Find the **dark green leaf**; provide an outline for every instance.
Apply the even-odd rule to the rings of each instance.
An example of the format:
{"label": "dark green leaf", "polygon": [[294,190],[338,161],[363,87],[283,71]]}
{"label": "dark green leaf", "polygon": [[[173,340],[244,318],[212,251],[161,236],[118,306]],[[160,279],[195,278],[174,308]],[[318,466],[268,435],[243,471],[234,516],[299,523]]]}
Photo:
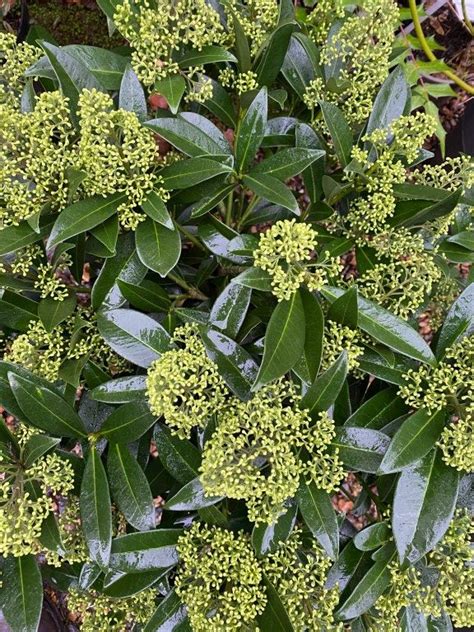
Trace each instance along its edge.
{"label": "dark green leaf", "polygon": [[2,586],[1,593],[2,611],[11,632],[37,632],[41,615],[43,599],[43,588],[41,574],[34,555],[28,555],[20,557],[8,556],[4,562],[2,570]]}
{"label": "dark green leaf", "polygon": [[188,188],[219,175],[232,172],[232,167],[209,158],[197,157],[179,161],[163,169],[160,175],[163,177],[165,187],[170,190]]}
{"label": "dark green leaf", "polygon": [[280,377],[293,368],[300,358],[303,352],[305,337],[305,320],[303,304],[300,293],[296,291],[288,301],[281,301],[274,310],[268,324],[265,337],[263,359],[253,389],[254,390],[275,379]]}
{"label": "dark green leaf", "polygon": [[447,415],[445,410],[439,410],[433,413],[420,409],[406,419],[393,438],[380,466],[379,473],[387,474],[400,471],[416,462],[427,454],[433,448],[443,429]]}
{"label": "dark green leaf", "polygon": [[49,216],[46,223],[41,226],[41,229],[39,234],[29,226],[28,222],[23,222],[16,226],[9,226],[5,228],[2,228],[1,234],[0,251],[0,256],[14,252],[39,240],[49,231],[53,222]]}
{"label": "dark green leaf", "polygon": [[212,64],[222,62],[238,62],[234,55],[224,48],[219,46],[206,46],[199,50],[191,50],[185,53],[178,61],[180,68],[186,68],[208,64]]}
{"label": "dark green leaf", "polygon": [[37,312],[37,303],[32,300],[14,292],[0,289],[0,324],[7,327],[20,331],[27,331],[31,321],[35,321],[38,319]]}
{"label": "dark green leaf", "polygon": [[284,181],[300,173],[308,167],[315,161],[323,157],[326,153],[322,150],[317,149],[295,148],[288,148],[280,150],[256,165],[251,175],[262,174],[274,177],[281,181]]}
{"label": "dark green leaf", "polygon": [[369,551],[377,548],[388,542],[391,536],[391,531],[387,524],[382,522],[371,525],[361,531],[354,536],[354,544],[360,551]]}
{"label": "dark green leaf", "polygon": [[142,263],[152,270],[164,277],[174,268],[178,261],[181,253],[181,241],[179,232],[175,229],[171,230],[160,224],[148,218],[146,221],[140,223],[135,232],[136,238],[136,245],[138,254]]}
{"label": "dark green leaf", "polygon": [[284,184],[274,177],[264,174],[253,174],[244,176],[243,181],[244,185],[257,195],[268,201],[281,206],[293,212],[295,214],[299,216],[300,212],[297,201],[290,189]]}
{"label": "dark green leaf", "polygon": [[154,86],[156,93],[165,97],[171,112],[175,115],[179,108],[180,103],[186,89],[186,83],[184,78],[179,74],[176,75],[168,76],[156,82]]}
{"label": "dark green leaf", "polygon": [[80,505],[82,528],[89,552],[90,558],[103,568],[108,566],[111,548],[112,532],[111,504],[106,473],[100,457],[95,447],[91,446],[82,481],[80,497]]}
{"label": "dark green leaf", "polygon": [[397,66],[385,81],[381,87],[375,99],[367,125],[366,133],[368,134],[377,129],[387,129],[392,122],[400,117],[405,112],[405,108],[410,95],[409,86],[406,80],[402,66]]}
{"label": "dark green leaf", "polygon": [[147,214],[149,218],[169,229],[174,230],[174,225],[165,204],[158,193],[153,190],[142,203],[141,206],[142,210]]}
{"label": "dark green leaf", "polygon": [[156,583],[168,573],[169,569],[158,570],[124,574],[119,571],[110,571],[104,576],[103,588],[102,592],[106,595],[115,599],[125,598],[137,594]]}
{"label": "dark green leaf", "polygon": [[345,590],[352,582],[356,582],[362,577],[372,564],[370,557],[370,553],[365,553],[358,550],[354,545],[353,540],[350,540],[343,549],[336,561],[329,571],[326,582],[326,588],[332,588],[337,585],[341,592]]}
{"label": "dark green leaf", "polygon": [[209,316],[209,324],[214,327],[219,329],[232,338],[236,337],[245,318],[250,303],[251,293],[251,289],[231,281],[215,301]]}
{"label": "dark green leaf", "polygon": [[74,236],[91,229],[100,224],[116,213],[117,209],[122,203],[126,201],[126,197],[121,193],[116,193],[106,198],[99,196],[93,197],[77,202],[63,210],[58,216],[49,236],[47,247],[49,249],[58,244]]}
{"label": "dark green leaf", "polygon": [[223,334],[215,330],[201,328],[201,336],[206,348],[207,353],[210,359],[217,365],[219,372],[230,389],[242,400],[249,400],[252,386],[255,381],[258,371],[258,367],[255,361],[245,349]]}
{"label": "dark green leaf", "polygon": [[349,327],[355,329],[358,325],[358,302],[357,287],[354,285],[338,298],[331,304],[327,315],[328,319]]}
{"label": "dark green leaf", "polygon": [[326,411],[335,401],[338,395],[341,390],[347,375],[348,367],[347,353],[345,350],[334,363],[321,375],[316,378],[311,386],[302,398],[301,405],[308,410],[309,414],[314,418],[321,412]]}
{"label": "dark green leaf", "polygon": [[392,525],[396,544],[400,559],[415,563],[436,545],[445,533],[453,516],[458,492],[459,473],[444,463],[441,452],[437,450],[433,450],[420,461],[414,465],[402,471],[396,488],[393,507]]}
{"label": "dark green leaf", "polygon": [[146,127],[150,128],[175,147],[180,151],[191,157],[201,157],[207,155],[223,156],[229,153],[229,147],[221,139],[217,140],[217,136],[211,137],[206,130],[195,124],[196,119],[187,119],[179,116],[176,118],[160,118],[151,120],[146,123]]}
{"label": "dark green leaf", "polygon": [[171,499],[166,501],[164,508],[165,510],[176,511],[192,511],[213,505],[222,500],[222,497],[216,496],[208,496],[205,491],[198,477],[185,484]]}
{"label": "dark green leaf", "polygon": [[151,570],[157,570],[174,566],[178,561],[176,546],[179,537],[183,533],[181,529],[168,529],[158,528],[158,529],[141,533],[132,533],[120,536],[112,540],[112,546],[109,567],[113,569],[127,573],[136,573]]}
{"label": "dark green leaf", "polygon": [[9,382],[14,395],[24,415],[32,424],[53,435],[77,438],[86,437],[87,433],[80,417],[70,405],[61,397],[52,390],[10,372],[8,376]]}
{"label": "dark green leaf", "polygon": [[266,590],[267,602],[264,612],[256,618],[259,625],[259,629],[263,632],[295,632],[287,612],[282,602],[278,593],[268,578],[264,575],[264,582]]}
{"label": "dark green leaf", "polygon": [[362,427],[371,428],[377,430],[381,429],[394,419],[403,415],[408,412],[408,407],[398,395],[396,389],[388,388],[377,393],[365,402],[346,420],[345,425],[352,427]]}
{"label": "dark green leaf", "polygon": [[312,293],[305,289],[301,290],[305,319],[305,340],[303,354],[300,360],[295,366],[293,370],[305,383],[310,384],[315,380],[319,370],[322,353],[324,329],[324,318],[319,301]]}
{"label": "dark green leaf", "polygon": [[234,188],[234,183],[229,185],[225,185],[219,188],[211,195],[203,198],[194,205],[192,210],[191,217],[194,218],[202,216],[211,211],[225,198],[232,192]]}
{"label": "dark green leaf", "polygon": [[252,533],[252,544],[257,555],[262,557],[273,552],[278,548],[278,544],[287,540],[293,529],[296,521],[297,509],[297,503],[292,500],[289,508],[273,523],[269,525],[264,522],[254,526]]}
{"label": "dark green leaf", "polygon": [[302,480],[297,495],[298,506],[304,521],[313,535],[319,542],[331,559],[336,559],[339,552],[339,530],[336,515],[329,494],[325,491],[317,487],[314,482],[307,483]]}
{"label": "dark green leaf", "polygon": [[159,604],[152,617],[145,627],[143,632],[178,632],[178,627],[181,632],[181,626],[187,619],[187,613],[186,609],[177,595],[173,588]]}
{"label": "dark green leaf", "polygon": [[292,22],[287,22],[281,24],[273,31],[258,60],[256,68],[257,78],[260,85],[270,86],[276,78],[282,66],[288,47],[292,32],[295,30],[296,24]]}
{"label": "dark green leaf", "polygon": [[[436,361],[430,348],[421,336],[410,326],[392,313],[369,300],[359,296],[358,300],[359,318],[359,327],[376,340],[399,353],[434,366]],[[331,302],[343,294],[344,290],[332,287],[325,287],[322,291],[323,295]]]}
{"label": "dark green leaf", "polygon": [[340,457],[347,468],[357,471],[372,473],[377,472],[384,456],[390,443],[390,438],[386,435],[376,430],[366,428],[352,427],[345,426],[336,430],[337,435],[332,444],[334,447],[338,448]]}
{"label": "dark green leaf", "polygon": [[115,501],[128,523],[139,531],[143,531],[154,528],[156,521],[153,500],[149,485],[144,473],[134,457],[130,453],[126,445],[116,443],[109,446],[107,461],[108,477],[112,494]]}
{"label": "dark green leaf", "polygon": [[293,33],[282,66],[282,73],[286,80],[291,86],[298,96],[302,99],[306,91],[307,86],[315,77],[320,75],[320,71],[318,61],[318,51],[313,41],[309,38],[301,33]]}
{"label": "dark green leaf", "polygon": [[97,401],[114,404],[128,403],[132,401],[139,401],[144,398],[146,389],[146,376],[141,375],[129,376],[117,378],[106,382],[95,387],[90,392],[91,397]]}
{"label": "dark green leaf", "polygon": [[115,254],[119,230],[118,215],[114,215],[96,227],[91,229],[91,233],[110,253]]}
{"label": "dark green leaf", "polygon": [[169,335],[161,325],[150,317],[130,309],[116,309],[98,315],[98,324],[99,330],[106,343],[117,353],[126,359],[142,367],[146,368],[163,353],[170,348],[171,340]]}
{"label": "dark green leaf", "polygon": [[119,108],[136,114],[140,121],[146,120],[147,116],[147,104],[144,91],[137,76],[131,67],[128,66],[123,75],[120,86],[119,97]]}
{"label": "dark green leaf", "polygon": [[30,437],[27,441],[23,449],[23,463],[25,468],[29,468],[36,460],[56,446],[61,440],[57,438],[52,438],[45,435],[38,434]]}
{"label": "dark green leaf", "polygon": [[474,283],[471,283],[455,301],[449,310],[442,327],[439,336],[436,346],[436,352],[438,359],[442,359],[447,349],[455,344],[461,337],[469,335],[474,332]]}
{"label": "dark green leaf", "polygon": [[334,148],[337,156],[343,167],[347,166],[351,160],[351,153],[353,142],[352,132],[342,112],[337,106],[332,103],[322,101],[320,105],[323,116],[334,144]]}
{"label": "dark green leaf", "polygon": [[352,593],[337,612],[339,619],[346,620],[355,618],[366,612],[372,607],[379,597],[383,594],[390,584],[391,578],[391,573],[386,560],[376,562],[357,585]]}
{"label": "dark green leaf", "polygon": [[171,301],[167,293],[161,285],[152,281],[145,280],[139,285],[118,280],[117,284],[124,297],[135,307],[146,312],[158,312],[167,311],[171,305]]}
{"label": "dark green leaf", "polygon": [[271,283],[271,278],[268,272],[256,267],[248,268],[234,278],[234,282],[259,291],[270,292],[272,288]]}
{"label": "dark green leaf", "polygon": [[59,324],[67,318],[73,313],[76,306],[76,297],[71,294],[61,301],[48,297],[41,300],[38,306],[38,314],[46,331],[50,332]]}
{"label": "dark green leaf", "polygon": [[146,400],[136,402],[135,401],[125,404],[116,409],[104,422],[99,431],[99,435],[114,443],[130,443],[140,438],[155,422],[156,418],[150,411]]}
{"label": "dark green leaf", "polygon": [[168,428],[162,424],[156,424],[154,435],[160,459],[164,466],[173,477],[178,481],[182,483],[188,483],[194,479],[198,474],[201,458],[199,450],[189,441],[179,438],[172,434]]}
{"label": "dark green leaf", "polygon": [[246,172],[248,166],[255,156],[263,138],[267,121],[267,88],[262,88],[256,96],[245,113],[238,126],[236,135],[235,148],[236,165],[240,173]]}

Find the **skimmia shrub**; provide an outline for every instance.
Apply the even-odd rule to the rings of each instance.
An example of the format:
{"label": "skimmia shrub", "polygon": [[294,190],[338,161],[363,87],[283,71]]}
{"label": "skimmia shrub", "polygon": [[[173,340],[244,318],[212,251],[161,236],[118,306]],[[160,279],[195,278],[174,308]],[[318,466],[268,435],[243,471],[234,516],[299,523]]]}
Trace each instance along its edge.
{"label": "skimmia shrub", "polygon": [[439,130],[434,103],[420,100],[399,30],[400,18],[395,0],[320,0],[295,8],[290,0],[97,0],[125,44],[118,49],[19,42],[10,34],[0,36],[0,323],[3,329],[0,369],[0,531],[1,607],[12,632],[35,632],[39,626],[44,586],[63,593],[72,618],[82,630],[294,632],[445,630],[473,624],[472,494],[474,462],[474,296],[473,163],[463,154],[435,165],[425,143]]}

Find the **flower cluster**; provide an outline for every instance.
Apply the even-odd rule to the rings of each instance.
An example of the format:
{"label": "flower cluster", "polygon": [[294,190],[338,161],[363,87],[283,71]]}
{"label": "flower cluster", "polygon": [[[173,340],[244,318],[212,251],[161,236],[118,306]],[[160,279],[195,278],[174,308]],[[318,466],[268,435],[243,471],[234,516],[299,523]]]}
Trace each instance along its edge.
{"label": "flower cluster", "polygon": [[276,26],[278,22],[279,10],[279,5],[278,0],[249,0],[244,3],[239,2],[236,0],[230,0],[227,4],[227,12],[230,18],[233,11],[237,13],[237,16],[243,31],[249,41],[252,55],[256,55],[268,36]]}
{"label": "flower cluster", "polygon": [[0,33],[0,59],[2,63],[1,67],[0,90],[0,103],[7,103],[13,107],[16,107],[18,103],[18,96],[24,88],[25,82],[24,73],[32,64],[38,60],[41,55],[41,49],[33,46],[25,42],[17,43],[17,39],[15,35],[11,33]]}
{"label": "flower cluster", "polygon": [[151,411],[158,416],[163,416],[173,432],[182,438],[189,437],[193,426],[203,427],[213,413],[217,412],[224,402],[226,388],[215,364],[208,358],[205,347],[192,325],[188,324],[175,330],[174,341],[179,347],[166,352],[148,368],[147,395]]}
{"label": "flower cluster", "polygon": [[[336,451],[332,451],[330,445],[335,433],[332,420],[324,413],[314,426],[305,410],[298,408],[298,403],[293,393],[280,382],[263,387],[248,403],[231,399],[218,416],[218,425],[212,436],[205,444],[200,472],[203,486],[207,495],[224,495],[230,498],[245,500],[250,520],[256,523],[264,522],[271,524],[285,511],[284,502],[296,494],[301,474],[312,480],[320,487],[330,492],[340,483],[343,473]],[[304,461],[300,456],[300,451],[305,448],[308,459]]]}
{"label": "flower cluster", "polygon": [[71,465],[55,454],[48,454],[37,459],[31,467],[24,469],[13,462],[9,462],[2,454],[0,461],[3,477],[0,483],[0,555],[22,556],[31,553],[37,553],[41,548],[39,540],[43,523],[53,509],[52,501],[49,495],[66,495],[73,487],[74,475]]}
{"label": "flower cluster", "polygon": [[[80,186],[87,196],[96,195],[107,195],[120,192],[126,196],[127,201],[119,205],[117,211],[121,225],[125,228],[133,230],[147,216],[136,210],[154,188],[164,200],[169,196],[160,186],[162,182],[159,176],[153,173],[156,164],[157,150],[153,132],[142,126],[135,113],[115,108],[111,97],[96,90],[84,90],[80,95],[78,112],[80,128],[80,138],[78,143],[76,167],[86,174]],[[109,165],[114,165],[112,171]]]}
{"label": "flower cluster", "polygon": [[307,223],[296,223],[296,220],[279,220],[269,230],[261,234],[258,246],[254,253],[255,266],[265,271],[270,275],[273,293],[279,301],[288,300],[305,283],[310,290],[316,291],[321,289],[328,281],[328,277],[339,275],[340,267],[338,260],[325,253],[316,261],[312,261],[315,256],[315,250],[317,246],[317,232]]}
{"label": "flower cluster", "polygon": [[[221,22],[218,12],[205,0],[180,0],[176,2],[169,0],[161,0],[157,2],[146,0],[139,2],[135,0],[125,0],[115,8],[114,22],[119,30],[127,39],[133,48],[132,57],[132,65],[138,77],[148,86],[152,86],[161,79],[178,74],[180,70],[175,58],[182,47],[190,47],[199,51],[209,45],[224,45],[228,40],[228,36]],[[190,82],[193,75],[203,69],[198,67],[187,69],[186,76]]]}
{"label": "flower cluster", "polygon": [[319,46],[323,45],[326,41],[330,28],[335,21],[345,17],[344,0],[318,0],[315,7],[308,16],[307,23],[309,29],[312,37]]}
{"label": "flower cluster", "polygon": [[[339,74],[335,77],[338,87],[337,91],[330,91],[317,79],[310,83],[305,100],[308,107],[315,108],[319,100],[327,100],[339,104],[350,122],[363,123],[370,114],[374,97],[378,88],[388,75],[390,55],[395,37],[394,33],[399,19],[398,7],[394,0],[365,0],[358,3],[360,7],[353,16],[348,16],[339,28],[329,32],[328,39],[321,51],[321,61],[332,67],[341,67]],[[313,17],[310,16],[309,23],[315,26],[314,39],[321,44],[328,30],[330,15],[328,8],[336,8],[335,18],[344,16],[343,2],[323,2],[321,9],[317,9]]]}
{"label": "flower cluster", "polygon": [[148,622],[156,607],[156,590],[149,588],[129,597],[115,598],[93,591],[82,592],[73,588],[68,592],[68,608],[80,618],[82,632],[121,632],[132,628],[137,624],[144,624]]}
{"label": "flower cluster", "polygon": [[51,331],[47,331],[41,321],[31,321],[26,332],[17,335],[7,347],[5,356],[8,360],[24,367],[36,374],[53,382],[57,380],[62,363],[68,359],[77,359],[87,357],[94,362],[114,373],[120,370],[126,370],[127,364],[110,349],[98,332],[95,315],[91,314],[89,310],[81,309],[73,315],[55,327]]}
{"label": "flower cluster", "polygon": [[323,370],[328,369],[337,359],[342,352],[346,350],[348,358],[348,367],[351,372],[359,367],[359,362],[358,358],[363,354],[363,348],[361,345],[361,336],[359,331],[357,330],[330,320],[327,320],[325,324],[323,344],[323,352],[321,360],[321,366]]}
{"label": "flower cluster", "polygon": [[281,542],[275,552],[265,557],[262,562],[265,573],[270,581],[276,589],[292,621],[295,632],[304,632],[308,630],[330,630],[334,632],[342,632],[344,625],[335,621],[334,612],[339,600],[339,591],[336,585],[331,589],[326,588],[327,575],[332,563],[314,539],[309,546],[304,546],[301,530],[296,528],[286,542]]}
{"label": "flower cluster", "polygon": [[257,615],[262,613],[266,603],[266,599],[262,583],[263,574],[247,536],[242,533],[235,533],[215,527],[207,527],[194,523],[179,540],[177,548],[181,564],[178,570],[175,583],[177,593],[187,608],[192,627],[195,632],[220,632],[224,630],[239,631],[254,621]]}
{"label": "flower cluster", "polygon": [[219,73],[219,80],[222,86],[233,88],[240,95],[244,93],[258,88],[257,74],[251,70],[240,73],[235,73],[229,66]]}
{"label": "flower cluster", "polygon": [[[470,403],[465,409],[461,418],[454,421],[444,428],[438,443],[439,448],[442,450],[444,461],[449,465],[462,472],[470,472],[474,471],[474,404]],[[471,392],[471,401],[473,395]]]}
{"label": "flower cluster", "polygon": [[[414,162],[425,138],[433,134],[436,128],[434,117],[421,113],[405,117],[401,117],[392,123],[389,130],[377,129],[361,139],[371,145],[376,154],[375,161],[368,150],[355,147],[352,152],[352,157],[364,172],[363,178],[355,172],[347,175],[348,179],[366,193],[361,195],[351,204],[347,218],[350,225],[349,233],[363,242],[365,233],[379,233],[388,230],[388,220],[394,214],[396,202],[393,185],[405,182],[406,176],[406,163]],[[391,137],[391,143],[387,142]]]}
{"label": "flower cluster", "polygon": [[474,363],[474,336],[470,335],[463,338],[446,351],[443,361],[436,367],[421,366],[417,369],[410,369],[404,376],[405,384],[399,388],[399,393],[405,400],[408,405],[417,408],[424,408],[430,411],[440,410],[445,407],[454,407],[455,412],[457,403],[462,399],[466,392],[474,392],[474,378],[472,370]]}
{"label": "flower cluster", "polygon": [[59,211],[66,205],[68,192],[67,171],[73,163],[69,148],[73,131],[70,119],[67,99],[58,92],[44,92],[37,97],[34,109],[29,112],[21,112],[7,102],[0,105],[0,227],[18,225],[21,221],[39,215],[46,205],[53,210]]}

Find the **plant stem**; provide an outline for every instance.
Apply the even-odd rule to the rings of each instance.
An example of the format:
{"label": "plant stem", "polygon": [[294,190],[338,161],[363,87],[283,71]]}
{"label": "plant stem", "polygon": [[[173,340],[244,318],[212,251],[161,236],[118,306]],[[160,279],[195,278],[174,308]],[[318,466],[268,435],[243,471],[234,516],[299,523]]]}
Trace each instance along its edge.
{"label": "plant stem", "polygon": [[203,244],[193,235],[186,229],[180,225],[176,222],[175,223],[175,227],[191,242],[198,248],[203,251],[207,253],[207,250]]}
{"label": "plant stem", "polygon": [[[423,51],[430,61],[438,61],[438,59],[431,50],[424,34],[417,11],[417,5],[416,0],[409,0],[409,6],[416,34],[423,50]],[[441,72],[444,74],[469,94],[474,95],[474,87],[465,82],[452,71],[450,70],[442,70]]]}
{"label": "plant stem", "polygon": [[225,221],[226,225],[231,226],[232,219],[233,201],[233,191],[231,191],[228,196],[225,217]]}
{"label": "plant stem", "polygon": [[186,290],[190,298],[198,299],[203,300],[207,300],[208,297],[199,290],[191,286],[183,279],[179,276],[173,273],[174,272],[169,272],[166,276],[179,286]]}
{"label": "plant stem", "polygon": [[467,28],[474,37],[474,27],[470,19],[467,11],[466,0],[461,0],[462,5],[462,9],[464,21]]}

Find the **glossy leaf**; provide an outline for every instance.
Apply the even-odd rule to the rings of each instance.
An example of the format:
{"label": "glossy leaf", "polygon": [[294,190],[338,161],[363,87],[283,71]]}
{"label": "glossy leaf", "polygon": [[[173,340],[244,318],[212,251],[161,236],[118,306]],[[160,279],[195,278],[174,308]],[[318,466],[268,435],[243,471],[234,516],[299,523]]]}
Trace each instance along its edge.
{"label": "glossy leaf", "polygon": [[291,191],[282,183],[278,179],[268,175],[259,173],[252,172],[251,174],[244,176],[243,181],[244,185],[246,186],[257,195],[268,201],[281,206],[291,211],[296,215],[300,213],[297,201]]}
{"label": "glossy leaf", "polygon": [[248,108],[238,126],[235,144],[235,154],[237,167],[240,173],[246,172],[248,166],[255,156],[263,138],[267,121],[267,92],[266,88],[262,88],[256,96]]}
{"label": "glossy leaf", "polygon": [[250,303],[251,293],[250,289],[242,285],[230,282],[216,300],[209,315],[209,323],[213,326],[232,338],[236,337],[245,318]]}
{"label": "glossy leaf", "polygon": [[431,413],[423,409],[419,409],[405,420],[393,438],[380,466],[379,473],[385,474],[400,471],[416,462],[427,454],[433,448],[443,429],[447,415],[445,410],[439,410]]}
{"label": "glossy leaf", "polygon": [[[359,318],[359,327],[376,340],[399,353],[434,366],[436,361],[430,348],[419,334],[405,322],[385,309],[373,302],[359,296],[358,300]],[[345,292],[339,288],[327,287],[321,292],[332,302]]]}
{"label": "glossy leaf", "polygon": [[148,316],[129,309],[118,309],[105,312],[98,315],[98,324],[99,330],[106,343],[118,354],[136,365],[146,368],[163,353],[170,348],[171,341],[170,336],[160,324]]}
{"label": "glossy leaf", "polygon": [[336,515],[329,494],[317,487],[314,482],[308,483],[303,481],[300,485],[297,496],[297,500],[298,506],[304,521],[313,535],[319,542],[331,559],[336,559],[339,552],[339,530]]}
{"label": "glossy leaf", "polygon": [[385,591],[390,584],[391,576],[387,561],[383,560],[375,563],[358,584],[352,593],[337,612],[339,619],[344,620],[352,619],[361,615],[374,605],[377,600]]}
{"label": "glossy leaf", "polygon": [[119,108],[135,113],[140,121],[146,120],[147,116],[147,104],[145,94],[138,78],[132,68],[130,66],[126,68],[121,81],[119,93]]}
{"label": "glossy leaf", "polygon": [[230,389],[242,400],[248,400],[251,395],[251,389],[257,376],[258,370],[258,366],[253,358],[246,350],[231,339],[218,331],[210,329],[201,328],[201,336],[207,351],[208,356],[217,366],[220,374]]}
{"label": "glossy leaf", "polygon": [[314,417],[319,413],[327,410],[335,401],[338,395],[341,390],[347,375],[348,367],[347,352],[343,351],[337,360],[322,374],[315,379],[313,383],[303,397],[301,402],[301,406],[307,409],[310,415]]}
{"label": "glossy leaf", "polygon": [[88,435],[81,419],[75,411],[65,400],[52,390],[41,386],[14,373],[8,373],[8,379],[15,398],[25,417],[34,425],[49,433],[62,437],[82,438]]}
{"label": "glossy leaf", "polygon": [[155,222],[171,230],[174,230],[174,225],[165,204],[158,193],[153,190],[141,204],[142,210]]}
{"label": "glossy leaf", "polygon": [[91,446],[82,481],[80,497],[80,505],[82,528],[90,557],[94,561],[101,567],[107,567],[111,551],[112,529],[111,506],[107,477],[105,470],[96,448]]}
{"label": "glossy leaf", "polygon": [[393,72],[388,77],[382,85],[375,99],[373,106],[367,125],[366,133],[368,134],[377,129],[387,129],[392,122],[404,114],[407,102],[410,96],[409,87],[402,66],[397,66]]}
{"label": "glossy leaf", "polygon": [[393,507],[392,527],[400,561],[407,560],[413,564],[417,561],[437,544],[446,531],[452,518],[456,503],[458,490],[459,472],[445,464],[439,450],[433,450],[415,464],[401,472],[396,488]]}
{"label": "glossy leaf", "polygon": [[377,548],[388,542],[391,536],[391,531],[386,523],[381,522],[368,526],[354,536],[353,543],[359,550],[364,551],[372,550]]}
{"label": "glossy leaf", "polygon": [[289,43],[291,35],[296,25],[291,22],[284,22],[277,27],[271,35],[265,47],[258,60],[258,63],[256,68],[257,78],[260,85],[270,86],[277,76],[283,63]]}
{"label": "glossy leaf", "polygon": [[102,223],[114,214],[119,206],[126,201],[126,197],[122,193],[117,193],[105,198],[98,196],[79,201],[64,209],[58,216],[49,236],[47,247],[49,249],[60,243],[65,241]]}
{"label": "glossy leaf", "polygon": [[183,533],[181,529],[169,529],[159,528],[154,530],[141,533],[132,533],[119,536],[112,541],[112,546],[109,566],[112,569],[127,573],[136,573],[151,570],[157,570],[174,566],[178,561],[176,546],[179,538]]}
{"label": "glossy leaf", "polygon": [[97,401],[114,404],[122,404],[141,400],[145,396],[146,386],[146,376],[141,375],[135,376],[127,376],[114,379],[103,383],[93,388],[90,392],[91,397]]}
{"label": "glossy leaf", "polygon": [[179,106],[186,89],[186,83],[184,78],[179,74],[172,75],[155,82],[154,88],[158,94],[166,98],[166,100],[171,112],[174,114],[178,113]]}
{"label": "glossy leaf", "polygon": [[319,370],[322,355],[324,328],[324,316],[318,299],[311,293],[305,289],[301,291],[305,320],[305,338],[303,354],[299,361],[292,369],[305,383],[310,384],[315,380]]}
{"label": "glossy leaf", "polygon": [[357,287],[353,286],[333,302],[330,306],[328,313],[328,319],[354,329],[358,327],[358,310]]}
{"label": "glossy leaf", "polygon": [[60,441],[60,439],[53,438],[40,434],[35,434],[28,439],[25,444],[23,450],[23,463],[25,468],[28,468],[39,458],[55,447]]}
{"label": "glossy leaf", "polygon": [[325,154],[324,150],[300,148],[289,148],[280,150],[256,165],[252,171],[252,175],[258,174],[262,174],[274,177],[281,181],[284,181],[300,173],[315,161],[323,157]]}
{"label": "glossy leaf", "polygon": [[273,585],[265,575],[264,582],[267,598],[267,602],[263,613],[257,617],[259,628],[264,632],[293,632],[294,629],[287,612],[282,602],[278,593]]}
{"label": "glossy leaf", "polygon": [[155,509],[151,492],[145,474],[135,459],[130,453],[126,445],[116,443],[109,446],[107,461],[107,469],[111,492],[115,501],[128,523],[140,532],[155,528]]}
{"label": "glossy leaf", "polygon": [[388,388],[377,393],[366,401],[346,420],[345,425],[352,427],[370,428],[376,430],[381,429],[394,419],[403,415],[408,412],[408,407],[398,395],[396,389]]}
{"label": "glossy leaf", "polygon": [[278,544],[287,540],[293,529],[296,522],[297,508],[296,502],[292,501],[290,505],[282,515],[273,523],[268,525],[264,522],[254,526],[251,537],[253,547],[258,556],[264,556],[275,551],[278,547]]}
{"label": "glossy leaf", "polygon": [[436,346],[436,354],[438,359],[442,359],[447,349],[456,343],[461,337],[469,335],[474,332],[474,283],[471,283],[461,294],[452,305],[447,314],[443,325],[440,332]]}
{"label": "glossy leaf", "polygon": [[114,443],[130,443],[141,437],[156,421],[156,417],[150,412],[147,401],[143,399],[140,401],[127,403],[117,408],[110,414],[102,425],[99,431],[99,435]]}
{"label": "glossy leaf", "polygon": [[143,632],[179,632],[186,632],[181,627],[187,620],[187,612],[185,607],[177,595],[175,590],[171,590],[159,604],[152,617],[143,630]]}
{"label": "glossy leaf", "polygon": [[51,332],[54,328],[62,322],[72,314],[76,306],[76,297],[73,295],[69,295],[64,300],[60,301],[54,299],[50,297],[45,298],[41,300],[38,306],[38,315],[43,325],[47,332]]}
{"label": "glossy leaf", "polygon": [[177,189],[186,189],[222,174],[231,173],[233,169],[226,164],[220,163],[209,158],[197,157],[177,162],[163,169],[160,175],[163,177],[165,187],[170,190]]}
{"label": "glossy leaf", "polygon": [[361,472],[374,473],[378,471],[383,458],[390,444],[390,438],[386,435],[376,430],[363,428],[344,426],[345,427],[336,429],[336,438],[331,444],[338,449],[340,458],[341,458],[346,468]]}
{"label": "glossy leaf", "polygon": [[165,506],[165,510],[176,511],[192,511],[213,505],[222,500],[222,497],[207,495],[198,477],[185,484],[171,499],[166,501]]}
{"label": "glossy leaf", "polygon": [[281,301],[274,310],[267,327],[265,338],[263,358],[254,386],[254,390],[280,377],[290,370],[298,361],[303,351],[304,343],[305,321],[303,304],[300,293],[296,291],[288,301]]}
{"label": "glossy leaf", "polygon": [[210,136],[204,129],[194,124],[194,120],[188,120],[179,116],[176,118],[164,118],[154,119],[146,123],[146,127],[150,128],[157,133],[177,149],[188,156],[196,158],[205,155],[223,156],[230,151],[223,144]]}
{"label": "glossy leaf", "polygon": [[135,232],[137,252],[143,264],[150,269],[165,277],[174,268],[178,261],[181,253],[181,241],[179,233],[176,229],[171,230],[160,224],[148,218],[146,221],[140,223]]}
{"label": "glossy leaf", "polygon": [[343,167],[347,166],[351,160],[351,153],[353,142],[352,132],[341,110],[334,103],[324,102],[320,102],[321,111],[333,142],[336,154]]}
{"label": "glossy leaf", "polygon": [[10,555],[4,560],[2,571],[2,585],[1,594],[2,612],[11,632],[37,632],[41,615],[43,599],[43,588],[41,574],[34,555],[28,555],[16,557]]}

